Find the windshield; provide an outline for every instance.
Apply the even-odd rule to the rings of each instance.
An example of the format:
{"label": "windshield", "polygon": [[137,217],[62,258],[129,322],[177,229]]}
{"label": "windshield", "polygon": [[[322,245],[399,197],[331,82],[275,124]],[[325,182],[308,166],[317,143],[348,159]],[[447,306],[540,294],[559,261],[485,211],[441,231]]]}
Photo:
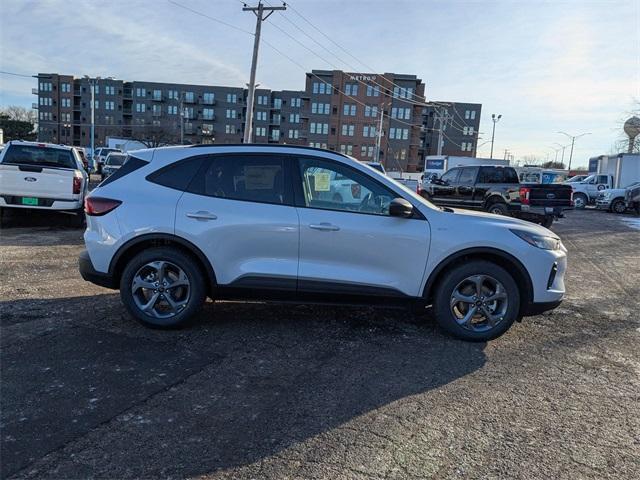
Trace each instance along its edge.
{"label": "windshield", "polygon": [[69,168],[76,169],[77,165],[71,150],[66,150],[55,148],[44,147],[24,145],[11,145],[8,149],[2,162],[8,164],[30,165],[46,167]]}
{"label": "windshield", "polygon": [[111,154],[107,157],[106,161],[106,165],[116,166],[120,166],[124,163],[126,159],[126,155],[115,154]]}

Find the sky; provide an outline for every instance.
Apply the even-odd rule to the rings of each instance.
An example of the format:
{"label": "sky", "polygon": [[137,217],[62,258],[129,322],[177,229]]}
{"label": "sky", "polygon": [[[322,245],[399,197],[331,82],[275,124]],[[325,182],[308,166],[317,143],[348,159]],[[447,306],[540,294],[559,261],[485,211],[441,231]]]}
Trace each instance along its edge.
{"label": "sky", "polygon": [[[573,165],[586,165],[589,157],[612,152],[613,143],[621,138],[623,122],[640,102],[640,0],[562,1],[518,0],[472,1],[450,0],[291,0],[289,10],[275,13],[264,23],[257,78],[263,88],[303,90],[306,71],[313,69],[341,69],[354,72],[391,72],[417,75],[424,81],[427,100],[482,103],[482,116],[478,156],[489,156],[493,112],[502,115],[495,134],[495,158],[507,149],[520,159],[526,156],[555,159],[554,143],[568,144],[560,130],[574,135],[590,132],[576,141]],[[132,80],[240,86],[248,82],[255,24],[252,12],[243,12],[241,0],[1,0],[0,35],[0,71],[21,74],[28,77],[0,74],[0,106],[19,105],[30,107],[37,97],[30,92],[37,82],[28,76],[40,72],[98,76]],[[302,33],[301,29],[326,48],[328,52]],[[274,0],[266,0],[265,4],[280,4]]]}

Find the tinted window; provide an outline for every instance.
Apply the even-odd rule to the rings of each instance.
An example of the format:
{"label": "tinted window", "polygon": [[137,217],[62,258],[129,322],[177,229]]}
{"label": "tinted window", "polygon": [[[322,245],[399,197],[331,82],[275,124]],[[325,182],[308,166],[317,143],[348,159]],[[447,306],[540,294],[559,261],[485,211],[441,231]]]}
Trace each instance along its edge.
{"label": "tinted window", "polygon": [[176,162],[161,169],[147,176],[147,180],[170,188],[185,191],[201,166],[205,157],[199,156]]}
{"label": "tinted window", "polygon": [[444,174],[442,175],[441,180],[444,181],[451,183],[454,183],[457,178],[459,173],[460,173],[460,169],[455,168],[448,171]]}
{"label": "tinted window", "polygon": [[46,167],[71,168],[76,169],[77,165],[71,150],[23,145],[10,145],[3,159],[3,163],[8,163],[24,165],[32,165]]}
{"label": "tinted window", "polygon": [[316,158],[300,158],[299,163],[300,172],[303,185],[304,206],[311,208],[346,211],[382,215],[389,215],[389,203],[397,195],[360,172],[338,163]]}
{"label": "tinted window", "polygon": [[492,167],[483,167],[481,170],[480,179],[480,183],[519,183],[516,171],[510,168]]}
{"label": "tinted window", "polygon": [[107,157],[106,162],[107,165],[111,165],[118,166],[122,165],[125,161],[127,157],[126,155],[118,154],[114,154],[112,153]]}
{"label": "tinted window", "polygon": [[606,184],[608,181],[608,177],[605,175],[602,175],[598,176],[598,183],[602,184]]}
{"label": "tinted window", "polygon": [[100,184],[100,186],[103,186],[113,182],[114,181],[125,176],[130,173],[148,164],[148,162],[135,157],[130,157],[124,164],[121,168],[117,169],[116,172],[111,175]]}
{"label": "tinted window", "polygon": [[478,167],[472,167],[468,168],[462,168],[460,176],[457,183],[466,184],[472,184],[475,182],[478,170]]}
{"label": "tinted window", "polygon": [[242,155],[214,156],[205,163],[203,174],[198,176],[189,187],[190,192],[214,197],[263,203],[282,204],[292,204],[292,196],[291,183],[286,181],[285,162],[282,157],[271,155],[254,155],[246,154]]}

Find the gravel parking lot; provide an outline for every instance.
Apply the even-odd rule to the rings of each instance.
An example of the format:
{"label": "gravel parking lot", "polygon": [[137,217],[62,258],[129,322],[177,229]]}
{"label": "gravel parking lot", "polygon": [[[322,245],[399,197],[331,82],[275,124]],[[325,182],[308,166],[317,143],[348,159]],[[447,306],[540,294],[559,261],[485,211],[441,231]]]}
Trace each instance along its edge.
{"label": "gravel parking lot", "polygon": [[640,229],[634,228],[633,217],[576,210],[554,226],[569,249],[568,295],[562,306],[550,314],[529,318],[489,345],[464,343],[443,335],[431,319],[400,310],[242,303],[208,303],[195,326],[183,331],[149,331],[127,317],[116,293],[82,281],[77,271],[77,255],[83,247],[81,230],[56,227],[53,220],[36,217],[27,222],[18,220],[0,233],[0,265],[2,478],[127,478],[131,477],[288,478],[640,478]]}

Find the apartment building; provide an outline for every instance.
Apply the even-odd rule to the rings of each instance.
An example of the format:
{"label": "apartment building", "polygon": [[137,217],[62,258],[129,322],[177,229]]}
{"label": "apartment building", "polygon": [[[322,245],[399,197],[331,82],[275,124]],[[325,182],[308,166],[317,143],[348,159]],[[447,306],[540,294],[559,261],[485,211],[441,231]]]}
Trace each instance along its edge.
{"label": "apartment building", "polygon": [[[253,133],[253,142],[306,145],[342,152],[364,161],[380,160],[389,170],[414,171],[420,170],[425,154],[430,154],[434,144],[432,136],[427,134],[433,123],[429,108],[424,106],[425,85],[416,75],[351,73],[340,71],[314,70],[306,74],[305,89],[300,91],[256,89]],[[43,141],[90,147],[91,115],[91,89],[94,88],[95,146],[105,145],[109,136],[132,138],[153,146],[158,144],[241,143],[245,126],[247,92],[246,88],[134,81],[129,82],[110,78],[75,78],[70,75],[38,74],[38,88],[32,91],[38,95],[38,140]],[[481,106],[473,104],[474,115],[469,114],[467,127],[474,133],[469,137],[469,154],[475,150]],[[464,145],[455,129],[447,125],[447,135],[458,145]],[[464,119],[467,104],[454,104]],[[462,119],[451,124],[461,125]]]}
{"label": "apartment building", "polygon": [[[432,105],[424,108],[423,113],[422,144],[424,155],[438,155],[438,137],[442,139],[441,155],[476,157],[480,120],[482,104],[436,101],[437,106]],[[440,128],[442,128],[442,135],[440,136]]]}

